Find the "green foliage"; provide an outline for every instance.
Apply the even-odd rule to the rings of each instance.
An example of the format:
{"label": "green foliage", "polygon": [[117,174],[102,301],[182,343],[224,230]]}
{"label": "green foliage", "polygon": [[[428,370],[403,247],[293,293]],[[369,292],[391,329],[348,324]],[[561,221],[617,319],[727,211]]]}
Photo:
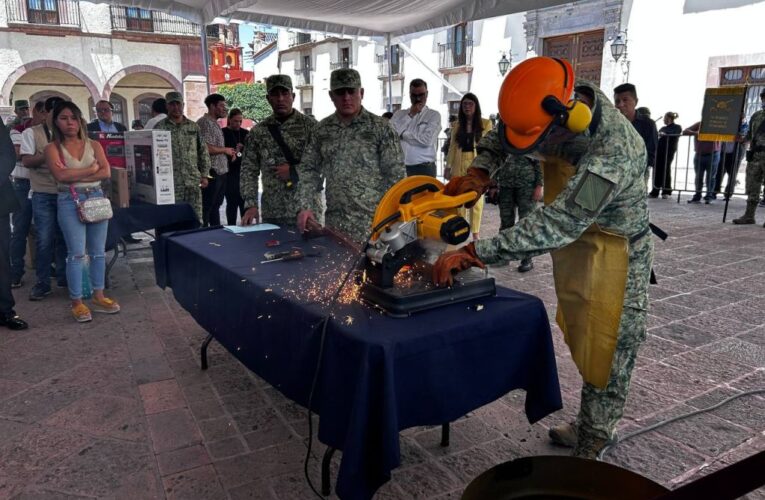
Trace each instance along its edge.
{"label": "green foliage", "polygon": [[219,85],[216,91],[225,97],[229,109],[238,108],[242,110],[244,117],[258,121],[262,120],[271,114],[272,110],[266,99],[266,91],[265,84],[261,83],[251,83],[253,84]]}

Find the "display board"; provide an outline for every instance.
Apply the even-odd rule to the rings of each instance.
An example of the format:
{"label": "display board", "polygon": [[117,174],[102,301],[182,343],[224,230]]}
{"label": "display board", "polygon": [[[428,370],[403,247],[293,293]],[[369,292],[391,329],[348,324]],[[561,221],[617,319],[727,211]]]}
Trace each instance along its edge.
{"label": "display board", "polygon": [[706,89],[698,138],[701,141],[721,141],[726,142],[736,140],[743,115],[744,106],[746,101],[746,86],[730,86],[730,87],[710,88]]}

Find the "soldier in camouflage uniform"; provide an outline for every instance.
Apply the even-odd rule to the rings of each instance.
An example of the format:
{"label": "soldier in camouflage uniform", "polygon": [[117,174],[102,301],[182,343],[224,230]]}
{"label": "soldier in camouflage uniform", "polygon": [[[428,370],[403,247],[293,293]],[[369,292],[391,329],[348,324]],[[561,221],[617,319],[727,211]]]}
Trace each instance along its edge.
{"label": "soldier in camouflage uniform", "polygon": [[298,216],[298,229],[303,231],[308,220],[315,219],[314,213],[321,213],[314,200],[326,178],[326,224],[346,234],[357,242],[363,242],[369,235],[371,223],[378,203],[387,190],[406,175],[403,160],[403,155],[397,134],[387,121],[363,108],[360,103],[364,94],[359,73],[352,69],[340,69],[332,72],[330,79],[330,96],[337,111],[320,122],[299,166],[298,198],[301,210]]}
{"label": "soldier in camouflage uniform", "polygon": [[[551,437],[560,444],[575,446],[574,456],[595,458],[614,435],[615,428],[622,415],[638,349],[645,338],[648,301],[648,287],[654,247],[649,232],[644,180],[646,156],[644,143],[632,126],[597,87],[585,82],[576,82],[576,95],[592,109],[592,120],[585,131],[572,137],[573,132],[567,130],[569,114],[544,108],[551,121],[541,122],[537,134],[524,150],[515,152],[544,151],[551,144],[574,162],[575,172],[558,196],[494,238],[482,240],[441,256],[434,266],[434,280],[448,284],[451,271],[529,257],[559,249],[575,241],[595,222],[603,229],[624,236],[628,242],[627,274],[623,305],[609,377],[604,390],[587,383],[583,384],[580,409],[576,423],[551,428]],[[490,181],[486,172],[499,169],[505,156],[497,130],[488,133],[478,146],[478,155],[466,177],[451,180],[445,192],[454,195],[472,190],[482,192]],[[533,85],[545,90],[542,79],[548,79],[555,84],[573,80],[573,71],[565,61],[553,60],[566,69],[566,79],[554,81],[549,57],[528,59],[513,69],[524,71],[540,60],[547,60],[546,72],[532,71],[526,74],[529,87],[521,86],[504,88],[506,98],[522,98]],[[510,129],[513,120],[522,120],[524,115],[509,117],[506,127]],[[562,103],[569,98],[560,90]],[[514,81],[508,76],[504,85]],[[519,97],[512,96],[515,88]],[[573,151],[568,155],[569,144]]]}
{"label": "soldier in camouflage uniform", "polygon": [[733,224],[755,224],[755,213],[760,197],[761,187],[765,178],[765,89],[760,94],[762,109],[754,113],[751,118],[745,141],[749,143],[750,147],[747,153],[747,163],[745,183],[745,188],[747,196],[747,205],[745,213],[742,217],[733,220]]}
{"label": "soldier in camouflage uniform", "polygon": [[207,188],[208,180],[208,173],[211,167],[211,162],[207,147],[201,136],[198,125],[183,115],[183,99],[181,93],[172,91],[167,93],[165,97],[168,109],[168,117],[159,122],[154,129],[171,131],[171,141],[175,199],[177,203],[185,202],[191,205],[201,223],[202,217],[202,196],[201,189]]}
{"label": "soldier in camouflage uniform", "polygon": [[[499,169],[496,179],[499,188],[498,201],[501,222],[500,231],[515,226],[517,208],[518,220],[522,219],[534,210],[536,203],[542,199],[542,189],[543,183],[541,166],[536,161],[524,156],[516,155],[508,155],[504,165]],[[531,257],[522,259],[518,272],[527,272],[534,268]]]}
{"label": "soldier in camouflage uniform", "polygon": [[[246,140],[242,165],[241,192],[246,209],[242,219],[242,225],[254,223],[261,217],[264,222],[280,225],[294,225],[298,206],[296,199],[297,185],[290,175],[290,170],[295,171],[296,165],[290,166],[283,150],[274,138],[271,132],[277,128],[294,161],[300,162],[307,144],[317,125],[316,120],[301,113],[293,108],[294,93],[291,78],[287,75],[270,75],[266,81],[267,99],[272,108],[273,113],[251,130]],[[260,210],[258,210],[258,177],[262,179],[263,191]],[[311,202],[311,206],[317,206],[320,200],[318,191]]]}

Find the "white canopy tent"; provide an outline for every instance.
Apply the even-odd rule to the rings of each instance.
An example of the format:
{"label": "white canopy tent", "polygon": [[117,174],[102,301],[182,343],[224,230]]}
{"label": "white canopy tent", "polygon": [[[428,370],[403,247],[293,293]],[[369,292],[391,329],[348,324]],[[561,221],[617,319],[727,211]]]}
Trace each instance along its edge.
{"label": "white canopy tent", "polygon": [[309,31],[325,32],[347,36],[384,36],[392,38],[407,34],[425,31],[459,23],[494,17],[567,3],[563,0],[239,0],[106,0],[105,3],[133,6],[163,11],[205,24],[210,23],[217,17]]}

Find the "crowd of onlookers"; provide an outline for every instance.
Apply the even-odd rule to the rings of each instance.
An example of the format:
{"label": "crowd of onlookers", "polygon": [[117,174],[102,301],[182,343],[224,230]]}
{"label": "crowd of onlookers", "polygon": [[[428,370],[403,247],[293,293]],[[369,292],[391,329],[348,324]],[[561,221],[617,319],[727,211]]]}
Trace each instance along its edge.
{"label": "crowd of onlookers", "polygon": [[[170,131],[176,202],[191,204],[202,226],[220,225],[220,210],[225,199],[227,224],[261,222],[295,225],[301,230],[319,221],[334,226],[358,242],[368,238],[369,221],[381,196],[402,177],[414,175],[437,176],[438,137],[442,130],[441,114],[427,106],[428,90],[425,80],[413,79],[409,87],[410,107],[378,116],[364,109],[360,75],[353,69],[340,69],[331,74],[329,95],[336,111],[319,122],[293,108],[295,94],[289,75],[273,75],[266,79],[267,99],[273,113],[249,131],[242,127],[243,115],[239,109],[228,110],[224,96],[211,93],[204,101],[208,112],[195,122],[185,117],[183,94],[174,91],[153,102],[150,120],[132,122],[133,129]],[[56,96],[39,102],[15,101],[15,116],[6,130],[15,149],[15,162],[10,176],[15,202],[12,212],[8,264],[11,289],[24,285],[26,247],[34,249],[34,277],[28,298],[37,302],[52,294],[52,284],[69,290],[73,316],[79,321],[91,321],[91,311],[111,313],[119,311],[118,303],[104,296],[104,258],[107,221],[84,223],[78,216],[78,206],[87,199],[103,197],[101,181],[109,178],[109,166],[100,143],[88,138],[88,132],[125,132],[126,126],[113,120],[113,105],[106,99],[95,103],[96,119],[86,124],[78,107]],[[729,177],[723,196],[729,197],[735,187],[735,178],[747,142],[753,144],[749,165],[760,165],[765,147],[758,113],[752,118],[754,127],[744,123],[736,141],[728,143],[698,141],[699,122],[683,130],[672,111],[663,116],[664,126],[658,131],[648,109],[639,107],[636,87],[628,83],[614,88],[614,104],[644,140],[646,151],[645,177],[651,188],[648,198],[669,198],[673,192],[672,165],[681,135],[694,136],[695,193],[688,203],[710,203],[720,194],[724,175]],[[483,117],[478,97],[469,92],[462,97],[456,117],[451,115],[442,152],[445,158],[444,178],[464,175],[475,157],[481,139],[496,123]],[[510,175],[498,175],[486,199],[499,205],[504,229],[533,209],[542,196],[542,172],[535,159],[508,157]],[[752,223],[762,178],[747,170],[748,209],[744,217],[733,222]],[[479,238],[484,197],[470,208],[460,210],[469,223],[475,240]],[[7,296],[0,304],[0,324],[21,326],[22,320],[15,324]],[[93,296],[89,303],[83,302],[83,278],[92,284]],[[530,259],[522,261],[519,271],[529,271],[533,266]]]}

